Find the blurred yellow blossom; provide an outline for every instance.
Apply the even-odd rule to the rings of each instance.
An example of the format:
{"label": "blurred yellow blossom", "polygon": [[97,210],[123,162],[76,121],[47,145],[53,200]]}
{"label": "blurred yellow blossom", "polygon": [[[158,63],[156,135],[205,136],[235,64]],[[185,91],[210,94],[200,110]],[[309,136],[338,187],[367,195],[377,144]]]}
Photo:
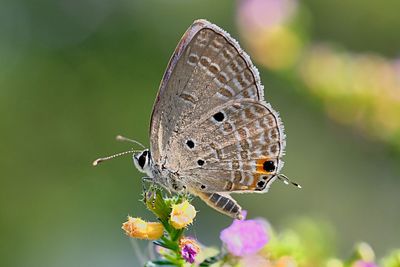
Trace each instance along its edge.
{"label": "blurred yellow blossom", "polygon": [[395,62],[374,54],[358,54],[334,50],[330,45],[314,45],[304,56],[298,70],[299,76],[304,82],[308,90],[323,102],[328,115],[340,122],[357,127],[372,136],[377,137],[382,140],[391,142],[399,147],[396,137],[400,131],[400,122],[398,118],[400,114],[400,81]]}
{"label": "blurred yellow blossom", "polygon": [[172,208],[170,220],[170,224],[176,229],[181,229],[192,223],[194,218],[196,215],[196,211],[194,207],[186,200],[181,203],[172,205]]}
{"label": "blurred yellow blossom", "polygon": [[123,222],[122,228],[126,233],[129,236],[135,238],[153,240],[159,239],[163,234],[164,230],[164,228],[162,224],[157,222],[147,222],[139,218],[135,218],[128,216],[128,221],[124,223]]}
{"label": "blurred yellow blossom", "polygon": [[238,19],[239,27],[245,42],[248,46],[255,60],[272,70],[283,70],[291,68],[298,60],[301,54],[304,44],[300,33],[290,26],[294,18],[298,12],[298,3],[294,0],[243,0],[239,2]]}
{"label": "blurred yellow blossom", "polygon": [[248,255],[241,258],[238,265],[241,267],[245,267],[249,266],[256,267],[270,267],[272,266],[270,260],[263,256],[259,254],[250,254],[252,255]]}
{"label": "blurred yellow blossom", "polygon": [[344,267],[344,263],[341,260],[334,258],[327,260],[326,265],[325,263],[326,267]]}
{"label": "blurred yellow blossom", "polygon": [[298,265],[294,259],[292,257],[288,256],[283,256],[275,262],[276,263],[271,266],[278,267],[297,267]]}
{"label": "blurred yellow blossom", "polygon": [[253,40],[247,44],[250,46],[251,51],[253,51],[255,60],[256,60],[265,66],[273,70],[277,70],[286,69],[292,67],[299,58],[302,46],[302,42],[297,34],[293,30],[288,27],[274,26],[276,27],[263,29],[258,32],[253,36],[247,36]]}
{"label": "blurred yellow blossom", "polygon": [[366,261],[372,262],[375,261],[375,254],[372,248],[368,243],[362,242],[356,245],[356,254],[358,258],[363,260]]}

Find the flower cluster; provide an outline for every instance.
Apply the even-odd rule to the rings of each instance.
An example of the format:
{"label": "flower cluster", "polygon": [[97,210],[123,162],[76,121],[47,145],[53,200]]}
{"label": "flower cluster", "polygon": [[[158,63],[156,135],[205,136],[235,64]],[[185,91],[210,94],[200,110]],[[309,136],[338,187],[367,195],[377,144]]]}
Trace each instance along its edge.
{"label": "flower cluster", "polygon": [[147,222],[139,218],[128,217],[128,221],[123,223],[122,228],[128,236],[135,238],[142,239],[152,240],[156,247],[161,258],[148,264],[156,264],[178,266],[182,266],[185,262],[194,264],[196,256],[200,253],[200,247],[194,239],[185,237],[183,234],[185,229],[192,223],[196,215],[196,209],[190,204],[189,199],[179,195],[170,198],[163,195],[160,189],[156,188],[152,188],[144,194],[144,202],[148,209],[156,215],[159,222]]}
{"label": "flower cluster", "polygon": [[158,222],[147,222],[139,218],[128,217],[128,221],[122,224],[122,228],[128,236],[133,238],[151,240],[154,245],[158,256],[149,260],[145,266],[183,266],[246,267],[304,267],[315,266],[338,267],[400,267],[400,250],[394,251],[388,256],[381,260],[376,260],[373,249],[367,244],[363,242],[355,246],[354,252],[350,258],[343,260],[332,257],[333,253],[331,245],[332,241],[328,233],[322,229],[327,228],[323,222],[318,223],[305,219],[301,219],[290,229],[277,233],[265,219],[245,219],[247,214],[243,212],[244,220],[234,220],[231,225],[221,230],[220,235],[222,245],[220,249],[205,246],[199,243],[195,238],[184,235],[185,230],[193,221],[197,212],[186,196],[165,197],[160,189],[155,188],[145,193],[144,202],[148,209],[157,216]]}

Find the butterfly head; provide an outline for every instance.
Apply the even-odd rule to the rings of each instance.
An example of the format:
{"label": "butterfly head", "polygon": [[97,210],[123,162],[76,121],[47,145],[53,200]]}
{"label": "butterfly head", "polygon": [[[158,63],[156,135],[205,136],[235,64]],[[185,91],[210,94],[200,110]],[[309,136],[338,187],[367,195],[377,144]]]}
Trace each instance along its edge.
{"label": "butterfly head", "polygon": [[149,173],[150,169],[150,165],[151,157],[150,151],[147,149],[143,150],[143,151],[133,154],[133,159],[135,167],[141,172],[144,173]]}

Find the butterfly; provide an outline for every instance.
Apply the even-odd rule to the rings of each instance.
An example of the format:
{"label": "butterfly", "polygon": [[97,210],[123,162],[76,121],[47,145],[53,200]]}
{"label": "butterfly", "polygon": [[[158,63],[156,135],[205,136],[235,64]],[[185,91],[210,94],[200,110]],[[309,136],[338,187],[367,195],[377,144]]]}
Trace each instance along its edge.
{"label": "butterfly", "polygon": [[287,177],[279,173],[283,166],[282,158],[285,147],[285,137],[283,125],[278,114],[263,98],[264,91],[259,75],[250,58],[230,35],[219,27],[205,20],[196,20],[183,35],[172,56],[162,79],[152,112],[150,126],[150,148],[133,154],[134,164],[138,170],[146,174],[148,179],[173,192],[188,192],[199,197],[214,209],[237,219],[243,218],[241,206],[232,198],[231,193],[266,193],[272,183],[278,178],[288,183]]}

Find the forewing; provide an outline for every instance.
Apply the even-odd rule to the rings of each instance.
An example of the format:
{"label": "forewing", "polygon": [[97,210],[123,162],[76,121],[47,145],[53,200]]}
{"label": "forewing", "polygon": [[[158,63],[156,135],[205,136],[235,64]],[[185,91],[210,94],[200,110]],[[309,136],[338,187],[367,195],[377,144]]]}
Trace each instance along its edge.
{"label": "forewing", "polygon": [[158,164],[165,164],[167,156],[172,157],[170,144],[171,140],[179,138],[180,133],[185,132],[193,121],[199,121],[206,112],[230,100],[248,98],[256,100],[263,100],[263,91],[258,72],[251,62],[247,54],[239,47],[238,43],[219,27],[204,20],[198,20],[187,30],[178,45],[169,63],[163,78],[153,110],[150,129],[151,149],[153,160]]}
{"label": "forewing", "polygon": [[[285,143],[285,138],[282,125],[277,113],[267,103],[249,99],[233,100],[211,110],[203,115],[202,119],[193,123],[176,139],[171,143],[171,150],[178,155],[173,162],[167,162],[178,170],[185,184],[189,185],[193,191],[216,192],[229,192],[266,191],[279,172],[283,165],[281,158],[283,154]],[[192,142],[195,146],[188,146],[188,141]]]}

